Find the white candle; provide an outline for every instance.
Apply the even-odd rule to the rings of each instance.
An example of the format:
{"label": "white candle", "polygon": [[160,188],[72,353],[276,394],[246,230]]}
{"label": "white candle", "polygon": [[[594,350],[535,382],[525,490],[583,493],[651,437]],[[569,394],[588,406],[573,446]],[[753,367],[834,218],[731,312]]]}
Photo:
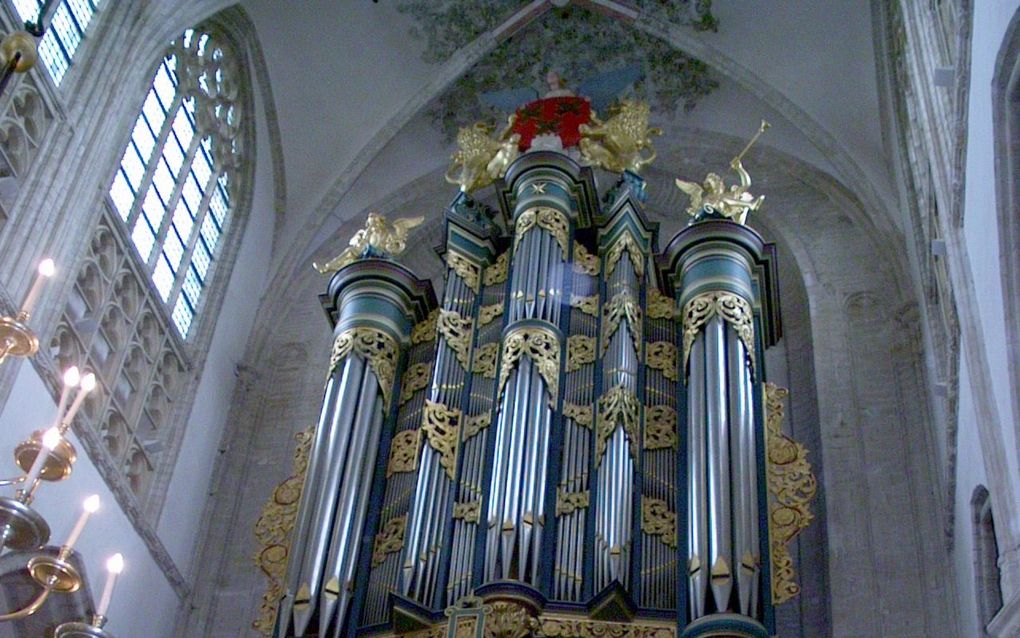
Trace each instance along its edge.
{"label": "white candle", "polygon": [[106,563],[108,574],[105,586],[96,613],[97,616],[106,616],[112,597],[113,591],[118,575],[122,572],[124,565],[123,556],[119,553],[112,556]]}
{"label": "white candle", "polygon": [[94,374],[90,372],[81,377],[79,391],[75,399],[65,417],[63,417],[60,427],[62,432],[67,430],[81,406],[87,394],[95,388],[96,384],[96,378]]}
{"label": "white candle", "polygon": [[80,378],[79,369],[75,366],[71,366],[64,372],[63,379],[64,383],[59,402],[57,416],[52,427],[59,427],[63,418],[71,390],[78,385]]}
{"label": "white candle", "polygon": [[99,509],[100,499],[98,495],[90,495],[83,503],[82,512],[64,545],[68,549],[72,549],[78,540],[90,516]]}
{"label": "white candle", "polygon": [[42,445],[28,474],[25,480],[25,491],[31,490],[33,485],[40,475],[49,455],[49,451],[53,450],[59,443],[61,439],[61,432],[56,428],[51,428],[44,433],[42,440]]}
{"label": "white candle", "polygon": [[39,263],[38,270],[38,274],[33,283],[22,305],[21,312],[30,316],[38,299],[45,281],[53,276],[55,272],[55,265],[52,259],[48,258]]}

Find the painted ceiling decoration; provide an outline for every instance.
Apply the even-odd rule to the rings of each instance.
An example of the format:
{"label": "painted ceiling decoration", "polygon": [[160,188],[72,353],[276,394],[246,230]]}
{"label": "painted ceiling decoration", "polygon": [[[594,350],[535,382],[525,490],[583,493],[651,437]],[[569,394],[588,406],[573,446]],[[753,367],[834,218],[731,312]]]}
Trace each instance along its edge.
{"label": "painted ceiling decoration", "polygon": [[[634,95],[651,103],[659,112],[672,113],[678,108],[691,111],[700,99],[719,86],[705,63],[677,50],[665,42],[617,20],[573,3],[547,11],[505,40],[457,81],[452,89],[437,99],[429,109],[435,123],[452,139],[459,128],[477,120],[480,115],[499,121],[506,119],[509,110],[487,106],[483,96],[499,91],[526,89],[540,95],[546,93],[545,79],[549,71],[560,73],[567,88],[575,89],[598,74],[611,74],[623,68],[641,68],[643,77],[632,86]],[[460,49],[528,4],[520,1],[448,0],[408,0],[399,5],[400,11],[413,16],[417,24],[410,33],[425,41],[423,61],[441,64]],[[637,0],[632,4],[638,10],[656,14],[670,23],[698,30],[717,30],[717,21],[711,12],[711,0]]]}

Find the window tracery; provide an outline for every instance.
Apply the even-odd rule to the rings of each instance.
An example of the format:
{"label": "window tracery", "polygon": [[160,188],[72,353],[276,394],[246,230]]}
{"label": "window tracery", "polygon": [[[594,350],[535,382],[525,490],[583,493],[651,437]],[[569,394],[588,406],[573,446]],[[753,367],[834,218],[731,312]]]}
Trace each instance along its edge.
{"label": "window tracery", "polygon": [[[47,25],[47,29],[38,46],[39,57],[56,86],[60,85],[72,63],[76,52],[84,38],[91,22],[103,0],[61,0]],[[39,17],[40,10],[44,4],[43,0],[13,0],[14,6],[21,19],[27,22],[35,22]]]}

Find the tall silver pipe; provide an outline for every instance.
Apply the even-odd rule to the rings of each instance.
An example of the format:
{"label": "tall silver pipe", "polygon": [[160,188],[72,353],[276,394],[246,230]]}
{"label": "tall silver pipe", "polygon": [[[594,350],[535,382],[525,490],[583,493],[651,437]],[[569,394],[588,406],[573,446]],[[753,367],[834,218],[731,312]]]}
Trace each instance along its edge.
{"label": "tall silver pipe", "polygon": [[733,464],[732,478],[733,488],[734,543],[733,554],[740,613],[749,615],[753,580],[757,579],[757,568],[755,560],[756,547],[752,546],[753,531],[757,526],[758,513],[755,495],[751,491],[755,472],[753,456],[749,457],[748,452],[753,450],[753,425],[748,417],[746,397],[750,389],[746,384],[746,372],[743,345],[731,328],[727,326],[726,342],[727,358],[727,381],[729,388],[729,416],[732,429],[730,441],[730,454]]}
{"label": "tall silver pipe", "polygon": [[705,377],[705,335],[699,334],[692,345],[689,362],[688,425],[688,477],[687,486],[689,506],[688,531],[688,584],[692,620],[704,616],[708,573],[710,566],[708,562],[708,515],[706,491],[707,479],[706,466]]}
{"label": "tall silver pipe", "polygon": [[729,419],[727,404],[727,389],[726,358],[723,320],[717,316],[709,321],[705,329],[707,420],[707,436],[710,555],[710,582],[717,609],[721,611],[728,610],[733,581],[732,539],[731,532],[732,519],[730,494]]}

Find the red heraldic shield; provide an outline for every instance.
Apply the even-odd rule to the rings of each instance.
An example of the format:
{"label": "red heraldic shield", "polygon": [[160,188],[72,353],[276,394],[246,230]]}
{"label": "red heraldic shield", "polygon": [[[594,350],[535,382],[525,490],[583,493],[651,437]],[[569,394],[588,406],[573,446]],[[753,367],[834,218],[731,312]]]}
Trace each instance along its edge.
{"label": "red heraldic shield", "polygon": [[522,152],[528,150],[536,136],[554,134],[559,136],[565,149],[579,144],[580,136],[579,126],[591,122],[591,109],[587,98],[572,96],[538,99],[517,109],[513,132],[520,134],[519,148]]}

